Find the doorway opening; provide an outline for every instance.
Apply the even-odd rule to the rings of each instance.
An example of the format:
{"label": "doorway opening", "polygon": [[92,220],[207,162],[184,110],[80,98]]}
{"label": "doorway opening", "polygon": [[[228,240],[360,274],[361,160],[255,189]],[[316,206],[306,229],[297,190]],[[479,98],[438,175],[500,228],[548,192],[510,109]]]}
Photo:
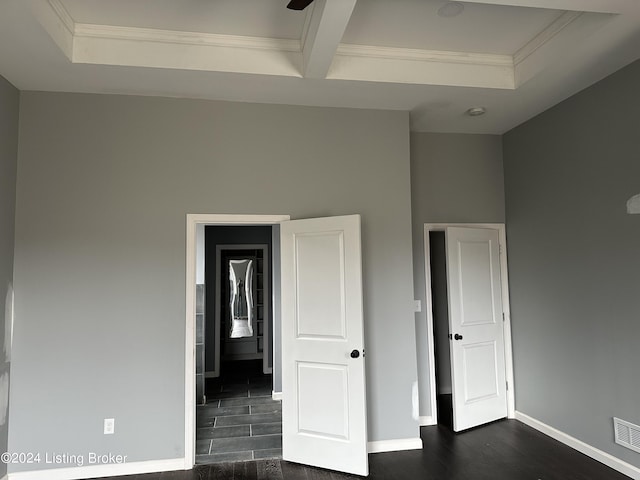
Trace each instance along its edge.
{"label": "doorway opening", "polygon": [[281,389],[274,384],[273,369],[274,357],[279,355],[279,342],[273,342],[274,309],[273,286],[280,284],[279,276],[273,274],[274,243],[273,238],[279,234],[279,227],[270,225],[200,225],[197,232],[198,266],[205,273],[196,276],[205,283],[197,285],[197,294],[203,295],[201,314],[197,313],[196,338],[196,464],[203,464],[282,457],[282,417],[281,400],[273,397],[273,393]]}
{"label": "doorway opening", "polygon": [[[358,475],[368,475],[366,413],[366,398],[362,296],[361,221],[357,214],[343,216],[289,220],[289,216],[237,215],[189,215],[187,219],[186,261],[185,425],[185,469],[193,468],[196,458],[196,371],[206,380],[205,350],[196,346],[196,339],[204,342],[205,334],[196,336],[197,313],[196,286],[196,238],[199,225],[277,225],[281,231],[272,238],[282,243],[272,247],[272,255],[280,254],[282,259],[272,258],[273,271],[279,266],[282,271],[271,278],[280,278],[281,286],[274,282],[273,299],[282,303],[274,317],[274,330],[269,343],[273,346],[273,384],[275,389],[280,375],[281,392],[274,391],[271,397],[264,395],[265,400],[277,400],[276,394],[283,395],[283,456],[285,460]],[[249,317],[247,311],[230,306],[234,316],[229,322],[232,327],[253,334],[251,329],[247,330]],[[234,279],[243,278],[244,282],[228,288],[246,291],[248,258],[241,259],[245,267],[234,269]],[[209,447],[209,452],[227,453],[231,450]],[[281,342],[281,360],[278,355],[277,341]],[[219,377],[226,367],[221,360]],[[202,359],[200,371],[196,367],[198,358]],[[210,428],[224,425],[216,420]],[[255,398],[248,390],[246,398]],[[254,448],[251,456],[257,459]],[[206,395],[206,384],[201,390]]]}
{"label": "doorway opening", "polygon": [[437,424],[453,429],[453,412],[451,374],[450,348],[448,336],[449,331],[448,318],[448,302],[445,235],[444,231],[434,231],[428,232],[428,241],[430,257],[431,291],[431,300],[433,320],[433,330],[435,354],[435,376],[436,380],[435,387],[436,392]]}
{"label": "doorway opening", "polygon": [[[282,436],[273,432],[282,426],[272,425],[256,427],[251,421],[256,421],[256,415],[263,415],[258,420],[273,420],[280,415],[281,382],[279,350],[280,346],[279,237],[279,222],[290,220],[288,215],[248,215],[188,214],[187,219],[186,309],[185,382],[185,469],[191,469],[195,464],[245,459],[277,456]],[[221,238],[218,245],[231,245],[233,250],[240,243],[258,248],[232,253],[253,254],[256,267],[260,262],[260,284],[262,288],[258,289],[258,273],[253,269],[254,293],[251,328],[235,329],[245,334],[236,339],[247,344],[224,349],[227,330],[232,321],[219,323],[225,336],[216,333],[216,310],[220,322],[221,316],[229,313],[230,305],[222,314],[216,306],[222,303],[221,298],[216,302],[216,290],[222,295],[222,289],[216,289],[216,275],[220,278],[218,286],[225,285],[225,293],[232,289],[228,267],[224,273],[213,265],[206,265],[208,256],[210,264],[216,264],[216,247],[206,256],[205,228],[264,228],[269,236],[267,242],[251,238],[251,230],[244,231],[245,239]],[[253,354],[241,355],[242,349],[254,349]],[[268,297],[264,289],[265,283],[269,289]],[[207,281],[207,269],[212,279]],[[257,325],[258,314],[262,321]],[[243,285],[247,278],[244,274]]]}
{"label": "doorway opening", "polygon": [[203,357],[202,378],[196,373],[197,408],[196,413],[196,463],[210,463],[251,460],[261,458],[280,458],[282,454],[282,412],[280,399],[273,399],[273,392],[279,390],[273,383],[274,352],[278,355],[273,343],[273,285],[279,285],[279,278],[273,275],[273,236],[280,234],[276,226],[206,225],[204,229],[204,333],[196,336],[203,339],[199,360]]}
{"label": "doorway opening", "polygon": [[456,432],[502,417],[514,418],[515,414],[506,251],[506,236],[504,224],[424,224],[425,264],[428,346],[429,354],[430,400],[432,424],[445,425]]}

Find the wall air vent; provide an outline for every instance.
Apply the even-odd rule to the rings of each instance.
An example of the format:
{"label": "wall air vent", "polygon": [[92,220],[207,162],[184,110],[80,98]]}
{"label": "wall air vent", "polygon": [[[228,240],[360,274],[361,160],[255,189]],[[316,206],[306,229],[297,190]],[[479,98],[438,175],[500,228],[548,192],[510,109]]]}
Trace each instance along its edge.
{"label": "wall air vent", "polygon": [[640,426],[635,425],[615,417],[613,419],[615,438],[615,442],[625,447],[640,453]]}

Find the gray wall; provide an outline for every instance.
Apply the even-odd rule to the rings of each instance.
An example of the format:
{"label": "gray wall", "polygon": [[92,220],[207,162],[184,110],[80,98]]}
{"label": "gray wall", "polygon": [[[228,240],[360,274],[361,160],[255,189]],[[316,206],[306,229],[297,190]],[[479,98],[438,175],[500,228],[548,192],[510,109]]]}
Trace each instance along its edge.
{"label": "gray wall", "polygon": [[[4,352],[0,361],[0,451],[4,452],[8,450],[8,388],[11,356],[10,347],[10,330],[11,294],[13,282],[16,180],[18,137],[19,93],[9,82],[0,76],[0,321],[0,343],[3,347]],[[0,478],[5,474],[7,469],[5,463],[0,463]]]}
{"label": "gray wall", "polygon": [[[290,214],[294,218],[361,213],[362,220],[365,326],[370,440],[418,437],[418,426],[412,415],[412,386],[417,377],[412,298],[412,264],[408,113],[263,105],[145,97],[24,92],[21,99],[19,172],[17,190],[15,269],[16,313],[10,442],[12,451],[105,452],[128,454],[128,462],[184,456],[185,218],[186,213]],[[115,436],[102,436],[103,418],[115,417]],[[246,194],[238,196],[236,179],[242,179]],[[12,466],[15,472],[32,466]]]}
{"label": "gray wall", "polygon": [[640,327],[640,216],[625,214],[625,204],[629,197],[640,192],[640,123],[636,114],[640,108],[640,62],[637,62],[506,134],[504,140],[508,246],[517,410],[639,467],[640,455],[614,444],[611,419],[614,415],[640,425],[640,383],[638,374]]}
{"label": "gray wall", "polygon": [[429,401],[430,389],[428,374],[429,368],[425,303],[424,223],[504,223],[504,191],[501,136],[488,135],[411,133],[411,187],[415,299],[420,299],[423,307],[421,312],[415,314],[415,325],[417,345],[420,404],[420,416],[431,416]]}

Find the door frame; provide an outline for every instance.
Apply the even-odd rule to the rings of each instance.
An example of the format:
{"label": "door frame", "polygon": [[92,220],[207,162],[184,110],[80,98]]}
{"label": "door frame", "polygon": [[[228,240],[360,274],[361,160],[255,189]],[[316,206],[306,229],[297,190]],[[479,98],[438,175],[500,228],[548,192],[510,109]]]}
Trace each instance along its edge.
{"label": "door frame", "polygon": [[290,220],[290,215],[274,215],[220,214],[186,214],[186,274],[185,281],[186,285],[185,356],[185,428],[184,469],[188,470],[193,468],[195,464],[195,413],[196,406],[195,395],[195,327],[196,305],[196,251],[197,239],[196,230],[198,224],[209,225],[275,225],[281,222]]}
{"label": "door frame", "polygon": [[513,356],[511,330],[511,320],[508,283],[506,228],[504,223],[424,223],[424,229],[425,303],[427,323],[427,344],[429,364],[430,404],[431,413],[429,425],[436,425],[438,421],[436,377],[436,365],[432,292],[430,243],[429,242],[429,231],[443,231],[448,227],[458,227],[492,229],[498,231],[500,247],[500,266],[502,301],[502,305],[504,316],[503,327],[504,337],[505,371],[507,386],[507,417],[511,419],[515,418],[515,389],[513,373]]}

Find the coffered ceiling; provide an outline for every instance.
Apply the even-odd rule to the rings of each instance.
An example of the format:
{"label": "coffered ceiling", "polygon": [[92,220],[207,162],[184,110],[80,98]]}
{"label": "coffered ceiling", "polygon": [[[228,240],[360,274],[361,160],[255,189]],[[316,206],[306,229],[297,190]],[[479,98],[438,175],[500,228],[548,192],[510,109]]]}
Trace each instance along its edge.
{"label": "coffered ceiling", "polygon": [[[284,104],[410,110],[413,131],[502,133],[630,62],[640,57],[640,0],[470,0],[458,3],[439,0],[316,0],[304,11],[287,10],[287,0],[3,0],[0,4],[0,73],[21,89],[153,95]],[[474,106],[486,107],[487,114],[473,118],[464,113]]]}

